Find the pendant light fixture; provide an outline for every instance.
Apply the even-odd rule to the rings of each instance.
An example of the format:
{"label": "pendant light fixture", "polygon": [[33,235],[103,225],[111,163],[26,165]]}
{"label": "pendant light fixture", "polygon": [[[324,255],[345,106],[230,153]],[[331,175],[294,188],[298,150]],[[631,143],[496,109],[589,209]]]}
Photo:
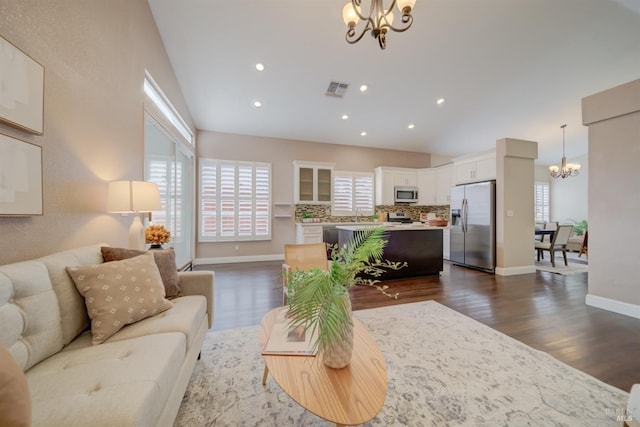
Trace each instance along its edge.
{"label": "pendant light fixture", "polygon": [[568,163],[566,162],[565,151],[565,129],[567,125],[565,124],[561,126],[563,133],[563,153],[560,167],[557,165],[553,165],[549,167],[550,175],[554,178],[565,178],[578,175],[580,168],[580,164]]}
{"label": "pendant light fixture", "polygon": [[[351,44],[354,44],[361,40],[364,34],[369,30],[373,37],[377,39],[381,49],[386,49],[386,34],[389,29],[395,32],[403,32],[410,28],[413,22],[413,17],[411,13],[416,0],[392,0],[387,8],[383,5],[385,0],[370,0],[370,6],[367,13],[363,13],[361,6],[362,0],[350,0],[343,8],[343,19],[348,28],[346,35],[346,41]],[[393,15],[392,11],[395,5],[401,13],[401,21],[402,25],[399,27],[393,27]],[[366,23],[359,33],[360,34],[356,34],[356,26],[361,19]]]}

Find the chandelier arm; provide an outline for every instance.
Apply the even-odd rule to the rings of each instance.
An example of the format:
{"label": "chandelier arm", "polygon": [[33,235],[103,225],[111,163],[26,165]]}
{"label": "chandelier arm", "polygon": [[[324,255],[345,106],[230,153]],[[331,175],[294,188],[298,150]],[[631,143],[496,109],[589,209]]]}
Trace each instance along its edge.
{"label": "chandelier arm", "polygon": [[[404,27],[399,28],[388,24],[385,26],[396,32],[403,32],[409,29],[411,26],[413,22],[413,16],[410,14],[405,16],[408,16],[407,20],[408,24]],[[403,14],[403,21],[404,19],[405,14],[404,16]]]}
{"label": "chandelier arm", "polygon": [[346,41],[351,44],[354,44],[361,40],[364,35],[372,28],[372,24],[370,20],[366,19],[368,21],[366,25],[362,30],[357,38],[354,38],[356,33],[355,28],[355,26],[348,29],[348,30],[345,37]]}

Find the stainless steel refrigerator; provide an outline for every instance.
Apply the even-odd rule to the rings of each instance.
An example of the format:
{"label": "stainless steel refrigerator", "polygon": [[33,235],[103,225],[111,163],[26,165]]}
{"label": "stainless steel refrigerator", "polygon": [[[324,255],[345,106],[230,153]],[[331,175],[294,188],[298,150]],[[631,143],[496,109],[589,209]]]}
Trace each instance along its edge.
{"label": "stainless steel refrigerator", "polygon": [[474,268],[493,273],[495,271],[496,259],[495,180],[483,182],[457,186],[450,189],[450,261],[455,264]]}

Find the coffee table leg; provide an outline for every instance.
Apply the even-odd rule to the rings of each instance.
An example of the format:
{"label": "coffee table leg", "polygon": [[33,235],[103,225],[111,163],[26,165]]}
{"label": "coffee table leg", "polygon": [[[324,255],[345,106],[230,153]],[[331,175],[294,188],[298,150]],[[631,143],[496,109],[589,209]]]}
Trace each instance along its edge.
{"label": "coffee table leg", "polygon": [[262,385],[266,385],[266,381],[268,376],[269,371],[267,366],[265,365],[262,381]]}

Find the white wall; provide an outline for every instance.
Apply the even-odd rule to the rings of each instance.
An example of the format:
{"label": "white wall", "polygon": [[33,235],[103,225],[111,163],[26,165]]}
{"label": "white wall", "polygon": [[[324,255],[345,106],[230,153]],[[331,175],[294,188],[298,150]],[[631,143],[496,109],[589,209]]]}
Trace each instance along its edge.
{"label": "white wall", "polygon": [[589,173],[588,156],[584,155],[576,158],[566,160],[570,163],[579,163],[581,166],[580,174],[576,176],[563,179],[559,178],[550,178],[550,209],[551,221],[556,221],[562,224],[573,224],[572,220],[577,221],[588,220],[588,177]]}
{"label": "white wall", "polygon": [[126,245],[131,218],[106,213],[107,182],[116,180],[143,178],[144,132],[143,82],[145,69],[149,71],[187,122],[191,125],[191,119],[147,2],[124,0],[69,1],[63,0],[28,1],[0,0],[0,34],[45,67],[44,109],[44,136],[33,136],[0,124],[0,133],[33,143],[43,148],[43,199],[44,215],[29,217],[0,217],[0,264],[42,256],[59,250],[103,242],[115,245]]}
{"label": "white wall", "polygon": [[640,281],[638,277],[638,250],[640,239],[640,228],[637,223],[640,210],[640,174],[637,167],[640,162],[640,79],[582,99],[583,123],[589,126],[589,162],[591,169],[589,174],[589,267],[587,304],[640,318]]}

